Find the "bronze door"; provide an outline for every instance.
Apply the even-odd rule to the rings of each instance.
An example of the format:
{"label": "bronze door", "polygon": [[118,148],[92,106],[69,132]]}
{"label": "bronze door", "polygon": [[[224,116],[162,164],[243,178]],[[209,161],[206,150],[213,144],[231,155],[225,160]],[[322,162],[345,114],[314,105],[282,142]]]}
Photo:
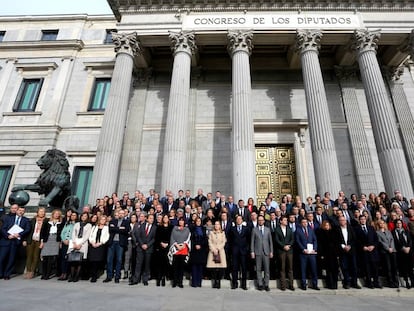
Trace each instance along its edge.
{"label": "bronze door", "polygon": [[260,146],[256,146],[256,171],[257,193],[257,205],[259,206],[261,202],[264,202],[268,193],[271,192],[274,194],[274,199],[279,203],[282,196],[289,194],[296,196],[297,192],[296,170],[294,149],[292,145]]}

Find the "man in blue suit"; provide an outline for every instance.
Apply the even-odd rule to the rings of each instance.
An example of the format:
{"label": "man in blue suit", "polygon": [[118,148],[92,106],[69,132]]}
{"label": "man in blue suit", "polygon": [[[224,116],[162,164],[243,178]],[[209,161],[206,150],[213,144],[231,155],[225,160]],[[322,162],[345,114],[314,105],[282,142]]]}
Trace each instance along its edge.
{"label": "man in blue suit", "polygon": [[[12,273],[14,269],[15,263],[16,254],[18,250],[22,245],[22,242],[30,231],[30,222],[28,218],[24,217],[25,207],[20,207],[15,204],[11,207],[11,210],[16,210],[16,214],[12,213],[4,218],[4,222],[1,229],[0,250],[0,278],[4,278],[5,280],[9,280]],[[9,233],[10,229],[15,225],[20,227],[22,231],[19,233],[15,233],[13,234]]]}
{"label": "man in blue suit", "polygon": [[295,232],[295,238],[297,245],[299,253],[300,264],[301,268],[301,289],[306,291],[307,287],[307,269],[309,265],[311,271],[312,277],[312,288],[316,290],[320,290],[318,286],[316,257],[317,251],[317,239],[313,229],[308,226],[308,222],[306,218],[301,220],[300,225]]}

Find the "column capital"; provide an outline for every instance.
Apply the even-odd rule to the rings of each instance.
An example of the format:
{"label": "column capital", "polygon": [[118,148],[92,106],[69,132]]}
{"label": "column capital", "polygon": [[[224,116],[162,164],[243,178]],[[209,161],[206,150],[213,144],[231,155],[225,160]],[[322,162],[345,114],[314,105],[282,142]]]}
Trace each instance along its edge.
{"label": "column capital", "polygon": [[296,51],[303,53],[309,51],[313,51],[317,52],[320,48],[320,42],[323,35],[321,31],[319,30],[297,30],[296,35]]}
{"label": "column capital", "polygon": [[381,36],[380,30],[371,31],[364,29],[360,29],[354,31],[352,48],[360,53],[368,51],[372,51],[376,52],[377,46],[377,44]]}
{"label": "column capital", "polygon": [[248,53],[248,55],[251,55],[251,52],[253,48],[252,39],[253,39],[253,35],[252,31],[230,30],[229,31],[227,35],[228,41],[228,48],[227,46],[228,51],[231,56],[236,52],[241,51]]}
{"label": "column capital", "polygon": [[348,82],[353,80],[357,78],[358,77],[358,73],[357,66],[334,66],[335,73],[339,81],[344,82]]}
{"label": "column capital", "polygon": [[401,66],[382,66],[381,69],[384,76],[387,80],[394,82],[398,82],[404,72],[404,65],[399,65]]}
{"label": "column capital", "polygon": [[117,54],[122,53],[126,53],[133,57],[136,55],[141,54],[142,50],[136,32],[128,33],[122,33],[112,32],[112,39],[115,45],[114,49]]}
{"label": "column capital", "polygon": [[180,31],[182,32],[170,32],[169,37],[171,41],[171,48],[174,54],[178,53],[179,52],[185,52],[189,54],[190,56],[196,52],[197,48],[195,41],[195,36],[193,32],[186,32]]}

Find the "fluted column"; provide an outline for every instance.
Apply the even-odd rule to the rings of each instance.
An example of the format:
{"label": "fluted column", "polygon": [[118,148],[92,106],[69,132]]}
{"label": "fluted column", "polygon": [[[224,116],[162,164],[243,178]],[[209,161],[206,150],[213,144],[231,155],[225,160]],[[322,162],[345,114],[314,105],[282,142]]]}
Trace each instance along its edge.
{"label": "fluted column", "polygon": [[368,106],[380,164],[382,170],[385,188],[388,193],[392,194],[394,190],[398,189],[407,197],[412,197],[413,191],[411,182],[405,157],[391,105],[376,56],[377,43],[380,37],[380,32],[372,32],[365,30],[357,30],[354,34],[354,42],[353,46],[357,53],[357,57]]}
{"label": "fluted column", "polygon": [[414,117],[411,111],[410,106],[405,93],[403,83],[400,79],[401,76],[404,72],[404,65],[398,66],[400,67],[387,68],[386,77],[387,77],[390,90],[398,123],[399,123],[402,141],[408,163],[407,162],[412,183],[414,180],[414,135],[413,137],[414,129]]}
{"label": "fluted column", "polygon": [[352,148],[352,152],[356,174],[357,182],[358,180],[359,193],[378,193],[382,189],[378,189],[373,163],[369,147],[368,140],[365,130],[363,121],[355,89],[356,68],[352,67],[337,67],[336,72],[341,88],[343,105],[347,123]]}
{"label": "fluted column", "polygon": [[322,35],[321,31],[311,30],[299,30],[297,33],[297,48],[301,56],[302,72],[306,98],[307,110],[313,160],[315,172],[316,186],[318,193],[323,193],[327,191],[337,194],[341,187],[338,163],[335,145],[324,84],[318,56],[318,52]]}
{"label": "fluted column", "polygon": [[253,34],[251,32],[233,31],[229,31],[228,36],[228,50],[232,59],[232,144],[233,166],[233,195],[236,201],[242,198],[246,202],[249,197],[256,198],[256,192],[254,130],[251,102],[251,79],[249,57],[253,48],[252,41]]}
{"label": "fluted column", "polygon": [[120,165],[121,154],[127,117],[132,77],[134,55],[141,51],[136,32],[132,33],[113,33],[113,40],[115,44],[116,60],[111,82],[111,86],[98,143],[89,201],[94,202],[96,198],[102,197],[105,195],[109,195],[117,189],[118,177]]}
{"label": "fluted column", "polygon": [[181,32],[179,33],[170,33],[170,37],[172,44],[172,48],[174,55],[174,59],[169,98],[165,137],[162,175],[161,188],[162,194],[166,189],[170,189],[174,192],[186,187],[185,180],[186,159],[188,139],[189,96],[190,86],[191,58],[196,49],[194,33],[188,32]]}

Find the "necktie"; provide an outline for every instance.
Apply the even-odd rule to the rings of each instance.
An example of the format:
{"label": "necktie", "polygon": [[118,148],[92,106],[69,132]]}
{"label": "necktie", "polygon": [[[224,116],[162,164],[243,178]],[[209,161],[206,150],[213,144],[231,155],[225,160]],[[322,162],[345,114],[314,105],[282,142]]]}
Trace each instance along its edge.
{"label": "necktie", "polygon": [[238,227],[238,233],[240,234],[241,233],[241,229],[242,229],[240,225]]}
{"label": "necktie", "polygon": [[364,224],[363,229],[364,233],[367,234],[368,232],[366,227]]}
{"label": "necktie", "polygon": [[310,225],[310,226],[313,231],[314,227],[313,222],[311,222]]}
{"label": "necktie", "polygon": [[275,221],[272,221],[272,231],[276,230],[275,229]]}
{"label": "necktie", "polygon": [[146,235],[147,237],[148,235],[149,229],[149,225],[147,223],[145,231]]}
{"label": "necktie", "polygon": [[308,238],[308,232],[306,228],[304,230],[305,237]]}
{"label": "necktie", "polygon": [[263,227],[260,228],[261,233],[262,237],[264,235],[264,231]]}
{"label": "necktie", "polygon": [[18,225],[19,225],[20,217],[18,216],[16,216],[15,220],[15,224]]}

